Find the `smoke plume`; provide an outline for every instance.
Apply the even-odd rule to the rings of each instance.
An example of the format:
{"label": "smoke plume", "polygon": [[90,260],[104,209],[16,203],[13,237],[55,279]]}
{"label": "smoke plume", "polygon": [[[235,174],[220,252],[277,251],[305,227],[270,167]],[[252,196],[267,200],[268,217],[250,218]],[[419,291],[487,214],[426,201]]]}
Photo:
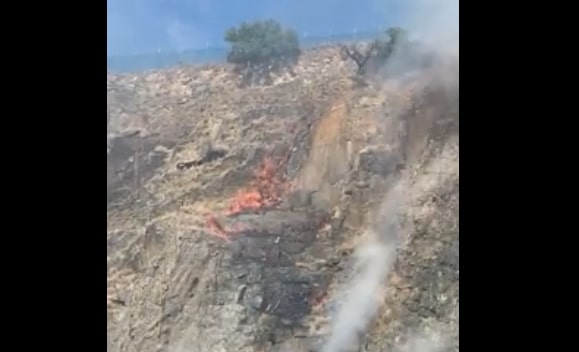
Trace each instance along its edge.
{"label": "smoke plume", "polygon": [[334,324],[331,335],[324,348],[323,352],[337,352],[346,351],[358,342],[359,336],[363,334],[376,312],[379,305],[376,295],[390,271],[395,258],[396,248],[399,237],[399,213],[401,197],[401,187],[398,183],[387,194],[381,209],[378,229],[366,234],[369,242],[355,251],[356,271],[357,275],[347,285],[344,289],[347,293],[344,301],[334,318]]}
{"label": "smoke plume", "polygon": [[[402,185],[400,181],[385,195],[384,202],[370,234],[373,239],[356,251],[357,274],[342,289],[346,296],[334,317],[331,334],[322,352],[347,352],[358,343],[379,308],[379,303],[376,298],[377,291],[383,286],[395,259],[396,249],[399,242],[399,218],[402,195]],[[454,86],[458,85],[459,32],[458,19],[458,0],[407,0],[404,6],[405,17],[400,24],[441,58],[442,78]],[[421,352],[436,352],[435,344],[425,338],[412,338],[407,345],[397,347],[398,351]],[[376,9],[385,8],[388,2],[376,0]],[[405,61],[409,58],[393,56],[393,60]]]}

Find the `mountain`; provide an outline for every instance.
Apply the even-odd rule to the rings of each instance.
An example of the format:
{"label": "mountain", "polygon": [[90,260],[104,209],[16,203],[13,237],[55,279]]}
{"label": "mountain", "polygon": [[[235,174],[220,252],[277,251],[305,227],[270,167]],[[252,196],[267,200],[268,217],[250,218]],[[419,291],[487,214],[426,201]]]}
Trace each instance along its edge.
{"label": "mountain", "polygon": [[327,352],[403,350],[426,351],[440,346],[442,351],[458,351],[459,287],[459,120],[458,65],[452,60],[440,60],[435,66],[410,74],[362,79],[355,75],[356,67],[342,56],[338,45],[306,49],[292,72],[277,73],[269,83],[241,87],[236,71],[227,64],[183,65],[144,72],[108,74],[107,181],[107,328],[108,352],[209,351],[323,351]]}

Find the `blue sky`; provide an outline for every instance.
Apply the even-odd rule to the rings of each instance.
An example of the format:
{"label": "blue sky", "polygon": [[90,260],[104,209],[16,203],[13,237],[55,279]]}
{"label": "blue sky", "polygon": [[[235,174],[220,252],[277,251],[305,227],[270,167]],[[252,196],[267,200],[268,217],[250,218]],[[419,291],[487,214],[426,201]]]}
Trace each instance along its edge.
{"label": "blue sky", "polygon": [[290,27],[294,28],[302,35],[307,32],[308,36],[323,36],[332,33],[346,33],[356,28],[360,31],[377,31],[382,26],[398,24],[404,13],[403,4],[410,0],[107,0],[107,47],[109,56],[153,52],[157,50],[170,51],[197,48],[203,48],[207,45],[214,46],[223,46],[223,35],[226,29],[245,20],[273,18]]}

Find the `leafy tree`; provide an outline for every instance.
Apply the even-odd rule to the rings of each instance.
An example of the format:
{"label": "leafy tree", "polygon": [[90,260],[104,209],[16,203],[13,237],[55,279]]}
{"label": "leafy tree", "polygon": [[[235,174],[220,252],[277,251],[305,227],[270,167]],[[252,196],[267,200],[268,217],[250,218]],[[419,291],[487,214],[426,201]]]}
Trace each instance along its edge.
{"label": "leafy tree", "polygon": [[229,43],[231,47],[227,57],[227,61],[236,65],[243,70],[246,76],[251,76],[257,73],[268,75],[272,71],[294,64],[300,54],[298,35],[292,29],[284,29],[277,21],[271,20],[247,22],[242,23],[239,27],[231,28],[225,33],[225,41]]}
{"label": "leafy tree", "polygon": [[402,51],[408,48],[409,42],[408,36],[407,32],[403,29],[399,27],[392,27],[386,30],[386,38],[378,38],[376,41],[376,56],[381,60],[385,62],[390,58],[395,51]]}

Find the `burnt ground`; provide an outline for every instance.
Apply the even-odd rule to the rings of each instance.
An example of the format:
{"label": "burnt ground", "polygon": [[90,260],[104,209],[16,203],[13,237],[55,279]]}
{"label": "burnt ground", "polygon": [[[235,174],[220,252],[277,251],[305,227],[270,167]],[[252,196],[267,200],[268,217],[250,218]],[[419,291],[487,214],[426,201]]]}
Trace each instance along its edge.
{"label": "burnt ground", "polygon": [[401,245],[387,284],[378,296],[377,315],[354,349],[358,351],[385,351],[401,345],[410,334],[443,335],[446,349],[458,351],[458,87],[437,79],[437,73],[420,75],[404,84],[389,82],[358,87],[350,78],[352,68],[342,61],[335,47],[306,53],[296,70],[296,77],[278,77],[273,86],[237,88],[233,74],[224,67],[178,68],[144,75],[109,77],[108,228],[107,338],[109,351],[317,351],[330,331],[332,311],[354,273],[352,252],[367,239],[366,230],[380,231],[384,219],[392,215],[383,211],[384,195],[395,181],[405,186],[401,210]]}

